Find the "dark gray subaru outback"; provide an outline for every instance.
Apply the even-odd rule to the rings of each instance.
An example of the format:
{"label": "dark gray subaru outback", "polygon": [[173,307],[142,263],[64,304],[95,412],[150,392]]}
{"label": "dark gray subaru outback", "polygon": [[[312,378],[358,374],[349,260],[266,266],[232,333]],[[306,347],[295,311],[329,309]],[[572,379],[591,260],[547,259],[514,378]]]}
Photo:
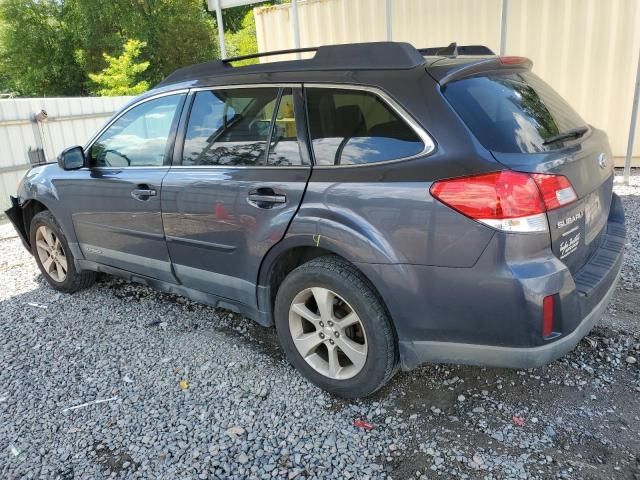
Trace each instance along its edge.
{"label": "dark gray subaru outback", "polygon": [[378,390],[401,367],[408,369],[426,361],[523,368],[549,363],[574,347],[601,316],[614,290],[622,262],[626,228],[620,200],[612,191],[613,166],[606,134],[584,122],[567,103],[533,73],[528,58],[495,56],[483,46],[420,50],[404,43],[372,43],[319,47],[311,59],[233,67],[234,58],[183,68],[121,110],[84,146],[65,150],[56,164],[38,166],[27,173],[7,214],[51,286],[68,293],[91,285],[97,272],[110,273],[208,304],[238,311],[265,326],[275,325],[282,346],[292,364],[313,383],[339,396],[360,397]]}

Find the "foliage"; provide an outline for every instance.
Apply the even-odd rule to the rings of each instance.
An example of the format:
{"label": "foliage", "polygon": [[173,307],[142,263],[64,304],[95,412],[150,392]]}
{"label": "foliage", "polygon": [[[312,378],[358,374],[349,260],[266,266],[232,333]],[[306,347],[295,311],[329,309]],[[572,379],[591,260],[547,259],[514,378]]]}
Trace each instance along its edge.
{"label": "foliage", "polygon": [[266,3],[261,3],[241,6],[223,10],[223,20],[225,32],[235,33],[241,30],[244,22],[248,13],[253,11],[256,6],[268,5],[274,2],[268,2]]}
{"label": "foliage", "polygon": [[[241,27],[236,33],[226,33],[225,38],[227,46],[227,55],[230,57],[250,54],[258,52],[256,32],[255,18],[252,10],[249,10],[245,15],[241,23]],[[250,59],[234,63],[234,65],[238,66],[258,63],[258,59]]]}
{"label": "foliage", "polygon": [[141,54],[141,60],[149,62],[149,67],[140,78],[152,85],[156,84],[173,71],[183,66],[210,60],[217,57],[217,46],[215,24],[203,0],[64,0],[69,7],[71,20],[78,32],[79,46],[76,56],[82,63],[84,71],[91,72],[104,68],[103,52],[112,55],[118,52],[126,39],[135,38],[148,44]]}
{"label": "foliage", "polygon": [[54,0],[0,0],[0,86],[3,90],[22,95],[40,96],[63,95],[75,95],[81,90],[84,76],[77,63],[73,54],[74,37],[73,32],[65,20],[65,6],[62,2]]}
{"label": "foliage", "polygon": [[[258,53],[258,48],[255,18],[253,9],[256,5],[249,5],[251,6],[239,7],[225,10],[223,14],[223,20],[225,28],[225,39],[227,47],[227,55],[230,57]],[[275,5],[289,2],[289,0],[271,0],[257,5],[263,7]],[[237,66],[247,65],[259,63],[259,59],[249,59],[233,63]]]}
{"label": "foliage", "polygon": [[148,69],[149,65],[148,61],[137,63],[136,62],[143,48],[146,47],[146,43],[134,39],[130,39],[124,44],[123,53],[118,57],[113,57],[105,53],[104,58],[108,65],[98,74],[89,73],[89,77],[98,87],[95,92],[102,96],[135,95],[142,93],[148,89],[149,85],[147,81],[142,81],[136,82],[137,77]]}
{"label": "foliage", "polygon": [[[10,92],[25,96],[61,96],[86,95],[96,88],[90,78],[89,73],[102,71],[110,66],[107,58],[118,57],[128,40],[135,39],[146,44],[139,54],[138,63],[148,62],[148,68],[138,73],[137,80],[153,86],[177,68],[214,59],[219,56],[215,17],[206,7],[206,0],[0,0],[0,92]],[[224,10],[224,22],[229,55],[242,55],[257,52],[253,4]],[[282,4],[284,0],[274,0],[259,5]]]}
{"label": "foliage", "polygon": [[135,38],[147,44],[140,54],[140,62],[149,62],[149,67],[139,75],[139,80],[154,85],[174,70],[183,66],[216,58],[218,53],[215,23],[203,0],[0,0],[0,91],[10,91],[25,96],[86,95],[93,86],[89,79],[88,72],[99,72],[108,66],[105,55],[118,56],[127,40]]}

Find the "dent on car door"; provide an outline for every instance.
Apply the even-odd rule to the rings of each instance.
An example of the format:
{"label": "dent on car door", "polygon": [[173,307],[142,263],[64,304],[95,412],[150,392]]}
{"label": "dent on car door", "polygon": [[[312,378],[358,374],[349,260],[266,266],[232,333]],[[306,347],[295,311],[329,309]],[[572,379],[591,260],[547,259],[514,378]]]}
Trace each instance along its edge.
{"label": "dent on car door", "polygon": [[176,146],[176,160],[164,182],[162,204],[164,227],[170,254],[177,277],[186,286],[254,306],[256,302],[255,285],[260,264],[267,251],[282,238],[301,201],[310,173],[308,154],[298,139],[303,115],[299,114],[302,103],[300,90],[294,87],[250,87],[198,91],[193,94],[188,121],[181,127],[183,144]]}
{"label": "dent on car door", "polygon": [[161,182],[168,171],[177,122],[186,94],[173,94],[147,100],[126,111],[101,133],[86,152],[89,166],[76,172],[73,178],[66,180],[57,186],[61,197],[70,211],[79,243],[86,259],[165,281],[175,282],[164,237],[160,207]]}

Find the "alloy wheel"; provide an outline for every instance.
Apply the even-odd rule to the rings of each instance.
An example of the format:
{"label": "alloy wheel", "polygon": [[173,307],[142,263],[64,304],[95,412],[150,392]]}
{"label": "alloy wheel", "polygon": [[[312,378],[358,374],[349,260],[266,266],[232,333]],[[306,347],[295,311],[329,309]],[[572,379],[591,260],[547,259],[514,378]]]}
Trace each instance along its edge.
{"label": "alloy wheel", "polygon": [[363,369],[367,358],[368,348],[365,330],[360,318],[353,308],[336,293],[326,288],[312,287],[299,292],[292,302],[289,312],[289,326],[291,337],[299,353],[312,368],[329,378],[342,380],[354,377]]}
{"label": "alloy wheel", "polygon": [[68,266],[67,258],[60,240],[50,228],[44,225],[40,225],[36,231],[36,248],[39,259],[46,273],[56,282],[62,282],[66,279]]}

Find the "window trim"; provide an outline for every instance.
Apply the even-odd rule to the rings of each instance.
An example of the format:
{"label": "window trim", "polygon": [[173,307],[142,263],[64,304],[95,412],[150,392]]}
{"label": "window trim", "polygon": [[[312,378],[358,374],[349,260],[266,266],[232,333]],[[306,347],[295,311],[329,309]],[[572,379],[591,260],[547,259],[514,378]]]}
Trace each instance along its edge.
{"label": "window trim", "polygon": [[[392,97],[380,88],[364,85],[329,83],[309,82],[311,83],[303,83],[303,88],[319,88],[343,90],[352,90],[370,93],[374,95],[395,113],[410,127],[423,143],[424,147],[422,151],[416,154],[410,156],[376,162],[356,164],[326,165],[320,165],[316,163],[315,154],[313,148],[310,130],[306,132],[311,149],[314,169],[325,169],[363,167],[370,167],[398,162],[406,161],[432,154],[436,149],[436,144],[434,140],[414,118]],[[308,113],[308,108],[304,108],[307,114],[307,126],[309,126]],[[305,106],[307,106],[307,97],[305,91]]]}
{"label": "window trim", "polygon": [[[222,85],[197,87],[189,89],[189,94],[185,103],[183,119],[182,118],[178,130],[171,169],[276,169],[280,170],[287,169],[309,170],[312,165],[308,152],[305,156],[307,146],[305,142],[306,138],[306,130],[302,130],[298,129],[298,141],[300,150],[302,165],[281,166],[263,164],[257,165],[182,165],[182,157],[186,132],[196,94],[203,91],[227,90],[232,89],[273,88],[278,90],[278,98],[284,89],[292,89],[292,93],[294,97],[294,109],[296,102],[296,91],[300,92],[301,97],[303,97],[302,88],[302,82],[279,82],[277,83],[262,83],[228,84]],[[300,121],[296,114],[296,125],[299,126]],[[265,156],[265,164],[269,158]]]}
{"label": "window trim", "polygon": [[102,135],[107,130],[124,115],[131,110],[143,104],[156,99],[168,96],[177,95],[184,95],[184,97],[177,107],[172,122],[172,127],[167,138],[167,145],[165,150],[172,155],[170,163],[157,166],[129,166],[121,167],[99,166],[86,166],[79,170],[100,170],[149,169],[169,169],[173,160],[173,146],[175,142],[180,118],[182,116],[184,107],[189,93],[189,89],[179,89],[152,95],[136,101],[135,100],[130,104],[111,118],[82,148],[85,153],[85,157],[94,144]]}
{"label": "window trim", "polygon": [[[308,169],[312,166],[321,169],[369,167],[411,160],[433,154],[436,149],[436,143],[421,125],[392,97],[380,88],[371,86],[345,83],[299,82],[285,82],[281,83],[259,83],[233,84],[180,89],[160,93],[146,97],[129,105],[109,120],[83,147],[86,153],[101,135],[105,131],[122,116],[130,110],[149,101],[166,96],[186,94],[184,101],[179,108],[180,117],[176,127],[170,134],[174,136],[171,161],[170,165],[154,166],[126,167],[83,167],[82,170],[160,169],[188,168],[193,169],[229,168],[244,169],[251,168],[274,169]],[[182,158],[175,153],[182,153],[184,142],[184,131],[189,119],[192,105],[196,92],[240,88],[276,88],[280,89],[291,88],[295,97],[296,88],[301,94],[305,115],[305,119],[297,119],[297,123],[303,120],[306,127],[301,135],[302,130],[298,130],[298,141],[303,143],[301,153],[303,163],[305,159],[304,152],[308,151],[310,164],[290,166],[257,165],[253,166],[226,166],[222,165],[192,166],[182,165]],[[327,88],[364,91],[375,95],[403,119],[414,131],[422,141],[424,145],[423,151],[408,157],[370,163],[342,165],[320,165],[316,164],[308,128],[306,88]]]}
{"label": "window trim", "polygon": [[269,155],[271,148],[272,139],[275,128],[275,124],[281,101],[283,94],[284,89],[280,87],[277,94],[276,101],[274,106],[274,110],[272,114],[268,132],[266,145],[263,165],[268,165]]}

